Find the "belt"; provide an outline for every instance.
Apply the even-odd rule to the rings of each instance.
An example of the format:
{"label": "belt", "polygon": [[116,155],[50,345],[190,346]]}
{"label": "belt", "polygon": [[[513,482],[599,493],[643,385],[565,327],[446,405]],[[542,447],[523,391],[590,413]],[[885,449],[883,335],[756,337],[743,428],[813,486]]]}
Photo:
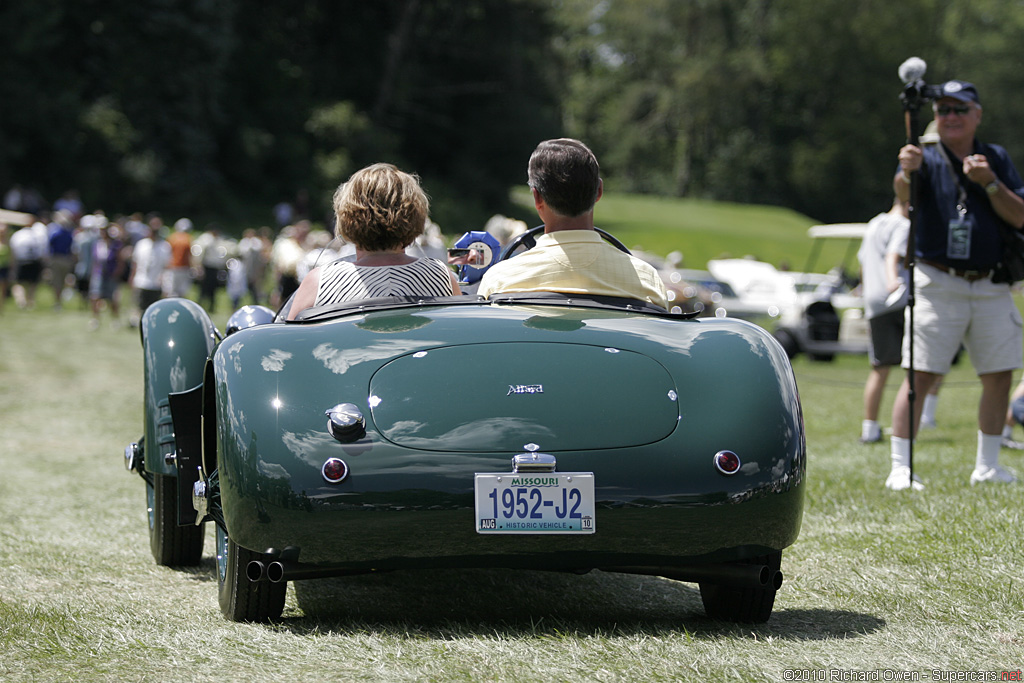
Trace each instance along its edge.
{"label": "belt", "polygon": [[952,275],[965,279],[969,282],[973,282],[987,278],[993,273],[992,269],[980,270],[966,270],[954,268],[948,265],[924,259],[919,259],[919,262],[925,264],[943,272]]}

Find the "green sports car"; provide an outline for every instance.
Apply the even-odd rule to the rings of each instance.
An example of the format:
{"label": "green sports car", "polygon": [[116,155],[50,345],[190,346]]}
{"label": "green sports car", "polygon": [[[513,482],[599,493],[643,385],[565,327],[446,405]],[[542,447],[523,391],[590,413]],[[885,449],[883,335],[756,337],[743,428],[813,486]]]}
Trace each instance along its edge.
{"label": "green sports car", "polygon": [[631,300],[556,294],[520,294],[491,297],[389,298],[310,309],[291,322],[262,307],[245,307],[232,316],[223,337],[200,306],[186,299],[163,299],[146,310],[141,326],[145,379],[144,438],[125,449],[126,466],[145,480],[152,554],[161,566],[196,565],[201,559],[206,521],[215,526],[220,607],[228,620],[266,621],[282,615],[288,581],[402,569],[491,567],[580,572],[594,570],[656,575],[699,584],[706,612],[711,618],[749,622],[767,621],[782,580],[781,555],[798,537],[803,508],[806,450],[800,403],[792,368],[781,346],[764,329],[738,319],[691,318]]}

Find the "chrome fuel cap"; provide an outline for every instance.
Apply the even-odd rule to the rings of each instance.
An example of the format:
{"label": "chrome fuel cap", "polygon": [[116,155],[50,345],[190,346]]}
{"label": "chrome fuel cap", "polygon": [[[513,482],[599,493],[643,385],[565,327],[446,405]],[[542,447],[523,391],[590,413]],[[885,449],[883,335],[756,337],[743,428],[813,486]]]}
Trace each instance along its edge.
{"label": "chrome fuel cap", "polygon": [[365,418],[357,406],[351,403],[341,403],[324,412],[328,417],[328,430],[335,439],[343,443],[350,443],[362,438],[366,433],[365,424]]}

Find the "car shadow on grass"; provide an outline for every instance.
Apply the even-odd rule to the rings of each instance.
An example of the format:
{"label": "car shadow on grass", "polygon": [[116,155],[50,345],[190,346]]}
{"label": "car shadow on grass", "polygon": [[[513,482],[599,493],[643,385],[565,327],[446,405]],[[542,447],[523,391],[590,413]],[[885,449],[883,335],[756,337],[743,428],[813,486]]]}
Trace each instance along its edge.
{"label": "car shadow on grass", "polygon": [[781,608],[778,600],[772,617],[766,624],[735,624],[706,618],[697,585],[659,578],[594,571],[584,575],[534,571],[462,569],[458,570],[424,570],[293,582],[283,617],[276,626],[299,634],[331,632],[371,632],[439,638],[478,636],[528,637],[532,636],[665,634],[685,632],[694,638],[744,634],[801,640],[854,637],[883,629],[885,621],[873,615],[844,610]]}
{"label": "car shadow on grass", "polygon": [[201,559],[199,564],[193,567],[189,566],[173,567],[172,569],[194,581],[204,583],[217,583],[217,569],[216,558],[207,554]]}

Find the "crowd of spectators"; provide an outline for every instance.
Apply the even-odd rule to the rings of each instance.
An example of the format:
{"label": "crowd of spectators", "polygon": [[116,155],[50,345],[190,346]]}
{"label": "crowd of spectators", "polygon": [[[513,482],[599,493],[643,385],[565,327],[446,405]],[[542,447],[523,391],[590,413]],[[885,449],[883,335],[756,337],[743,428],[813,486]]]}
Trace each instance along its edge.
{"label": "crowd of spectators", "polygon": [[293,244],[300,262],[326,231],[312,229],[308,220],[301,219],[276,231],[269,226],[247,229],[240,240],[226,234],[214,223],[198,231],[189,218],[179,218],[169,225],[159,213],[108,216],[101,209],[87,212],[77,192],[72,189],[48,206],[37,193],[15,185],[4,194],[0,216],[0,311],[12,303],[20,308],[36,308],[39,287],[51,288],[54,309],[72,305],[91,311],[90,327],[98,328],[105,313],[115,326],[136,326],[146,308],[161,297],[178,296],[195,298],[211,312],[218,306],[218,292],[225,289],[233,306],[249,303],[272,305],[281,300],[281,283],[288,287],[288,276],[295,276],[294,264],[273,259],[285,254],[279,243]]}
{"label": "crowd of spectators", "polygon": [[[51,289],[55,309],[71,305],[91,311],[90,326],[98,329],[105,314],[113,326],[137,326],[145,309],[160,298],[173,296],[193,298],[212,313],[223,304],[223,290],[233,310],[246,303],[266,305],[276,310],[294,292],[307,273],[315,267],[354,253],[354,246],[334,240],[331,232],[314,226],[306,217],[301,202],[276,204],[270,216],[272,225],[245,229],[237,239],[213,223],[198,229],[187,216],[168,222],[157,212],[110,216],[101,210],[87,211],[77,191],[71,189],[49,205],[37,193],[16,185],[4,194],[0,216],[0,311],[11,302],[20,308],[35,308],[39,287]],[[438,225],[429,221],[423,234],[408,248],[411,255],[445,260],[447,245]],[[496,216],[487,227],[498,233],[522,231],[526,224]]]}

